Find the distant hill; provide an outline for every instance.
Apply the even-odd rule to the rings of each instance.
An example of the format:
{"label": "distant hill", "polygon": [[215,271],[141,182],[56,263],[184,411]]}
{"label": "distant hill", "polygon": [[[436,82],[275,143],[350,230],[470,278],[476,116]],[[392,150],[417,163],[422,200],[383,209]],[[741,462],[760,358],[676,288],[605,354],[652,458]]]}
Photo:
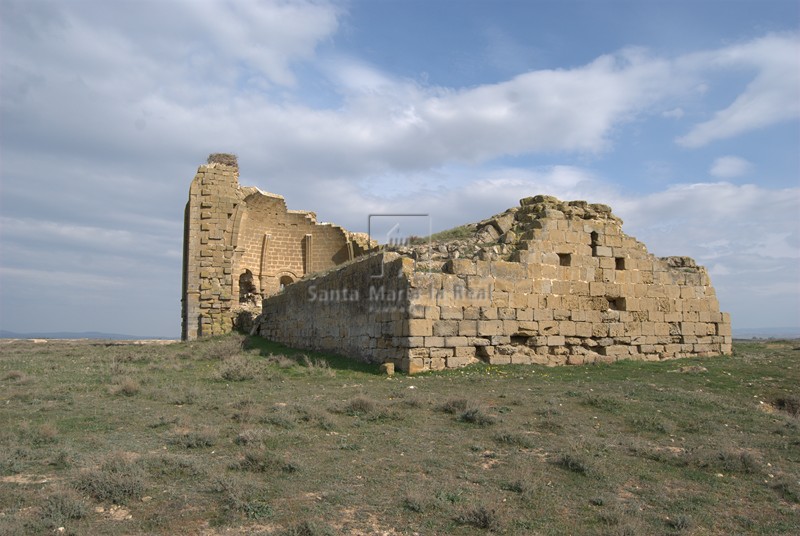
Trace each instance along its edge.
{"label": "distant hill", "polygon": [[124,334],[97,332],[43,332],[21,333],[4,330],[0,330],[0,338],[27,339],[93,339],[116,340],[133,340],[156,339],[170,339],[170,337],[146,337]]}
{"label": "distant hill", "polygon": [[765,328],[735,328],[734,326],[733,333],[734,338],[742,339],[761,338],[800,338],[800,327],[787,327]]}

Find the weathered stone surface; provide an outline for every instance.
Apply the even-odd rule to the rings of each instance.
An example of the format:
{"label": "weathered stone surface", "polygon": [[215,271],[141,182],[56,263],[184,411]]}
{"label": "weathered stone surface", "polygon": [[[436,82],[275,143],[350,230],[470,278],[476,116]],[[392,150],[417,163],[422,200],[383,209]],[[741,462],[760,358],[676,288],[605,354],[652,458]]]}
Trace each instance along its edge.
{"label": "weathered stone surface", "polygon": [[[491,363],[581,364],[629,359],[656,359],[727,354],[731,351],[730,315],[721,312],[706,270],[687,257],[656,258],[637,240],[622,233],[621,221],[607,206],[579,201],[563,202],[547,195],[521,199],[520,206],[469,227],[474,236],[429,246],[399,246],[396,251],[368,254],[370,246],[364,238],[330,225],[317,223],[312,212],[287,211],[281,197],[238,186],[237,168],[215,162],[200,168],[189,193],[185,255],[184,338],[229,332],[234,314],[243,307],[263,306],[252,331],[290,346],[326,350],[377,363],[388,363],[408,373],[459,367],[479,359]],[[283,277],[304,278],[278,292]],[[280,230],[291,227],[295,235]]]}
{"label": "weathered stone surface", "polygon": [[190,187],[189,198],[185,211],[184,282],[182,297],[182,339],[223,334],[232,330],[237,318],[240,328],[249,330],[250,322],[240,311],[260,310],[262,298],[280,292],[282,287],[310,273],[331,268],[367,252],[372,246],[364,235],[349,232],[338,226],[317,223],[313,212],[287,210],[283,196],[262,192],[254,187],[239,187],[236,155],[216,153],[209,156],[208,163],[200,167]]}

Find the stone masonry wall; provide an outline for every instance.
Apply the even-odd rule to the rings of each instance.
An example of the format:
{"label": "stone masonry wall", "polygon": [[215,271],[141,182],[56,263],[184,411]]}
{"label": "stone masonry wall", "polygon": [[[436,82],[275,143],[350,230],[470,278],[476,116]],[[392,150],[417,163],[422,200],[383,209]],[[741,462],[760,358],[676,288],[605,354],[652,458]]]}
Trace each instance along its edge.
{"label": "stone masonry wall", "polygon": [[235,246],[233,242],[235,215],[244,197],[238,186],[238,168],[216,163],[200,167],[190,187],[189,198],[185,212],[185,226],[182,311],[182,339],[194,339],[201,335],[214,335],[229,332],[230,312],[233,301],[233,261]]}
{"label": "stone masonry wall", "polygon": [[[471,258],[438,259],[422,247],[400,260],[386,260],[397,275],[399,292],[382,305],[383,315],[371,316],[363,312],[371,303],[365,300],[376,281],[364,277],[383,256],[374,256],[287,289],[286,294],[266,299],[258,330],[263,336],[297,347],[325,349],[376,362],[393,362],[399,369],[411,372],[456,368],[480,360],[493,364],[532,363],[552,365],[609,362],[619,359],[660,359],[727,354],[731,352],[730,316],[721,312],[707,272],[687,257],[656,258],[642,244],[621,232],[621,222],[608,207],[579,201],[565,203],[548,196],[522,199],[521,205],[478,225],[476,235],[485,245]],[[326,288],[326,301],[310,300],[310,288]],[[414,270],[423,264],[429,272]]]}
{"label": "stone masonry wall", "polygon": [[655,360],[669,358],[729,354],[731,350],[730,315],[721,312],[706,270],[687,257],[655,258],[641,243],[621,232],[621,221],[605,206],[578,202],[564,203],[546,196],[522,199],[520,208],[488,222],[499,239],[515,233],[515,248],[507,260],[453,259],[444,264],[442,274],[414,273],[411,286],[422,291],[412,292],[410,337],[415,341],[404,356],[411,371],[458,367],[478,359],[494,364],[517,363],[536,363],[552,365],[608,362],[624,358]]}
{"label": "stone masonry wall", "polygon": [[239,185],[237,160],[231,155],[213,155],[217,161],[200,166],[191,185],[185,215],[182,309],[182,339],[228,333],[232,329],[234,317],[241,308],[259,308],[262,298],[279,292],[282,287],[316,271],[328,269],[365,253],[371,246],[366,238],[335,225],[317,222],[315,214],[307,211],[288,210],[282,196]]}
{"label": "stone masonry wall", "polygon": [[333,271],[302,280],[287,287],[279,294],[264,300],[257,333],[264,337],[293,347],[334,352],[370,362],[400,361],[398,349],[408,344],[408,302],[409,278],[413,269],[413,260],[392,253],[372,255],[355,261]]}

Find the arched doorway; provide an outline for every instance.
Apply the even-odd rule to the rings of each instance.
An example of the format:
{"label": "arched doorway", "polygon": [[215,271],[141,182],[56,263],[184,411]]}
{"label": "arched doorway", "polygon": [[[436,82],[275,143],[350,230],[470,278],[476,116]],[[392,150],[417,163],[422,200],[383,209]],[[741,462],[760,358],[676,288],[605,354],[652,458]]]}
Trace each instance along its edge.
{"label": "arched doorway", "polygon": [[284,291],[285,287],[293,283],[295,281],[292,277],[288,275],[283,275],[285,276],[280,277],[279,284],[279,291]]}

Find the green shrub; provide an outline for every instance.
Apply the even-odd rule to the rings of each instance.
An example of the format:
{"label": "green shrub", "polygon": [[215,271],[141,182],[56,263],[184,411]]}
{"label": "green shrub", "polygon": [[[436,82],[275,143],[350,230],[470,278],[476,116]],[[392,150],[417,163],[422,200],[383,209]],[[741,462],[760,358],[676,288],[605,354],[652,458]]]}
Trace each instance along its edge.
{"label": "green shrub", "polygon": [[495,417],[486,413],[480,408],[470,408],[463,412],[459,417],[460,421],[481,426],[495,425],[496,419]]}
{"label": "green shrub", "polygon": [[237,462],[230,464],[230,469],[260,473],[276,471],[281,471],[285,473],[294,473],[299,471],[299,466],[289,461],[284,460],[276,456],[272,453],[264,449],[253,449],[245,452],[243,458]]}
{"label": "green shrub", "polygon": [[121,379],[114,385],[109,388],[109,393],[113,395],[133,396],[138,393],[140,389],[140,385],[138,381],[129,377],[125,377]]}
{"label": "green shrub", "polygon": [[683,514],[679,514],[675,516],[667,519],[667,525],[671,528],[677,531],[684,531],[689,529],[692,525],[691,520],[689,517]]}
{"label": "green shrub", "polygon": [[348,402],[343,408],[343,412],[352,416],[362,416],[374,412],[376,409],[376,404],[371,399],[363,397],[357,397]]}
{"label": "green shrub", "polygon": [[469,403],[467,399],[463,398],[454,398],[448,400],[442,404],[437,407],[438,410],[447,413],[452,414],[456,414],[464,412],[468,407]]}
{"label": "green shrub", "polygon": [[507,432],[500,432],[494,436],[495,441],[502,444],[524,448],[534,448],[534,443],[531,438],[523,434],[505,431]]}
{"label": "green shrub", "polygon": [[567,453],[558,457],[555,463],[559,466],[578,474],[586,475],[590,470],[588,463],[581,457],[574,454]]}
{"label": "green shrub", "polygon": [[124,504],[130,499],[141,495],[145,487],[143,471],[140,466],[130,461],[120,454],[115,454],[110,456],[101,464],[99,469],[89,471],[79,476],[76,483],[76,489],[90,495],[99,501],[107,501],[120,504]]}
{"label": "green shrub", "polygon": [[173,434],[168,440],[171,444],[182,446],[188,449],[204,448],[213,446],[216,442],[217,434],[215,430],[211,428],[205,428],[198,430],[182,431]]}
{"label": "green shrub", "polygon": [[48,527],[52,529],[64,526],[68,521],[73,520],[80,519],[87,515],[88,511],[87,507],[83,500],[73,490],[67,489],[60,489],[47,496],[41,509],[40,517],[43,523]]}
{"label": "green shrub", "polygon": [[776,399],[773,405],[778,409],[785,412],[794,417],[800,417],[800,396],[794,395],[787,395],[776,398]]}
{"label": "green shrub", "polygon": [[281,536],[335,536],[336,532],[326,525],[310,521],[302,521],[302,522],[292,525],[283,531],[278,533]]}
{"label": "green shrub", "polygon": [[255,377],[257,372],[255,366],[246,357],[237,355],[225,359],[217,372],[218,377],[223,380],[239,382],[249,380]]}
{"label": "green shrub", "polygon": [[497,530],[501,528],[500,517],[495,509],[490,509],[484,506],[478,506],[466,510],[456,517],[456,521],[461,524],[470,525],[477,528],[489,530]]}

